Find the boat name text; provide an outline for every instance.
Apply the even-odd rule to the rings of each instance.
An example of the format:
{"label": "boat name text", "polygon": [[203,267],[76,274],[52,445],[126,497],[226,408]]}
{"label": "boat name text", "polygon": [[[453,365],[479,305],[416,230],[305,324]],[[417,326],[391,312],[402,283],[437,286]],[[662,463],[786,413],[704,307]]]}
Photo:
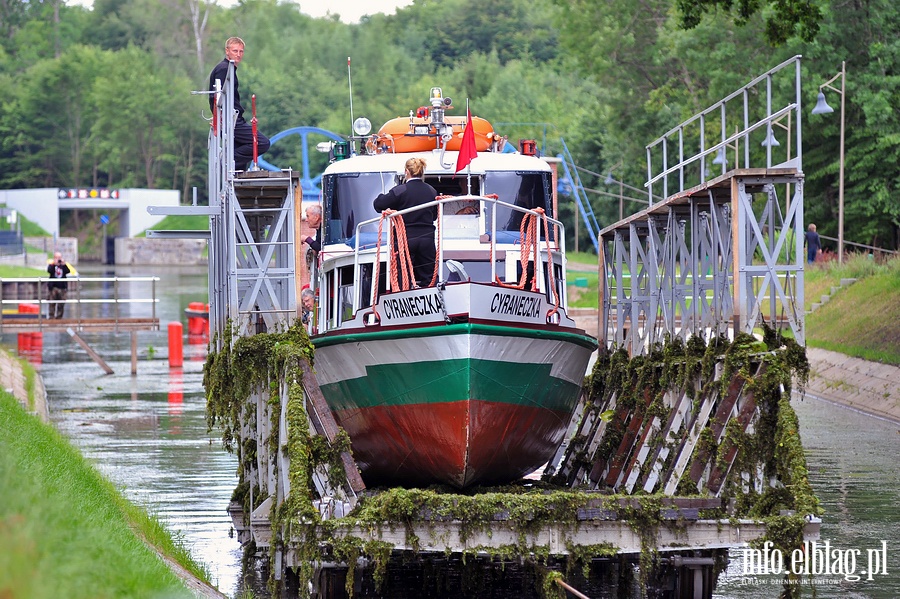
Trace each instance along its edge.
{"label": "boat name text", "polygon": [[417,317],[439,314],[443,314],[443,307],[440,296],[436,294],[430,294],[401,298],[386,298],[384,301],[385,316],[389,319]]}
{"label": "boat name text", "polygon": [[540,315],[540,311],[542,303],[540,297],[527,297],[517,296],[505,293],[495,293],[491,303],[491,313],[511,315],[528,318],[538,318]]}

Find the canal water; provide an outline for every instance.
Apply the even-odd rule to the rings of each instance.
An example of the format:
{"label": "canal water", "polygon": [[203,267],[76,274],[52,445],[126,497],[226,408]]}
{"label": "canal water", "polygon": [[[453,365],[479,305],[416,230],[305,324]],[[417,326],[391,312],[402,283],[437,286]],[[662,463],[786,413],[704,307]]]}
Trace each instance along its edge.
{"label": "canal water", "polygon": [[[230,597],[236,593],[241,572],[241,552],[238,543],[229,536],[231,521],[225,511],[236,482],[236,458],[223,450],[218,432],[207,433],[202,371],[207,349],[206,343],[184,345],[184,367],[169,369],[166,324],[180,320],[187,332],[184,310],[190,302],[207,302],[207,267],[102,267],[98,265],[78,265],[82,276],[158,276],[156,313],[161,321],[161,332],[137,332],[138,357],[137,376],[131,377],[131,334],[86,334],[82,335],[116,373],[108,376],[66,333],[45,333],[39,368],[47,389],[51,420],[131,500],[147,508],[169,527],[209,570],[213,584]],[[150,304],[120,305],[126,316],[139,317],[151,316]],[[149,298],[152,290],[149,284],[133,284],[126,290],[136,298]],[[7,345],[15,345],[15,335],[3,337]]]}
{"label": "canal water", "polygon": [[[185,345],[184,367],[173,371],[168,368],[165,323],[184,320],[184,310],[191,301],[207,301],[206,267],[135,268],[78,266],[83,274],[133,276],[153,274],[160,276],[157,311],[164,329],[156,333],[138,333],[139,364],[137,377],[130,376],[130,336],[105,334],[84,335],[116,372],[108,377],[66,334],[45,334],[40,369],[48,391],[51,420],[131,499],[158,515],[208,568],[214,583],[229,597],[239,592],[242,577],[257,578],[254,572],[241,573],[241,549],[230,535],[231,523],[224,510],[236,483],[236,458],[223,450],[217,432],[207,433],[202,373],[206,345]],[[867,568],[867,551],[886,548],[888,574],[863,575],[855,582],[842,575],[814,575],[816,597],[900,598],[900,470],[896,467],[900,449],[900,426],[808,397],[794,402],[809,463],[810,479],[825,509],[820,542],[830,541],[830,551],[846,564],[852,550],[860,551],[855,574]],[[715,597],[723,599],[750,599],[778,597],[782,590],[780,576],[744,572],[745,559],[741,551],[735,551],[727,571],[721,575]],[[149,306],[133,305],[131,316],[149,316]],[[801,596],[814,596],[806,578]],[[3,336],[5,345],[15,345],[15,336]]]}

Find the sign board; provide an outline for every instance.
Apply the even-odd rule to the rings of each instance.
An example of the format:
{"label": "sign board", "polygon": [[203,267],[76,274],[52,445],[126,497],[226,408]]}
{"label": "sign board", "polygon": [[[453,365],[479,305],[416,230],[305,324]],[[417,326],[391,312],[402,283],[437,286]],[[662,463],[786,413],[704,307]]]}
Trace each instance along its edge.
{"label": "sign board", "polygon": [[536,324],[546,324],[546,315],[550,307],[546,302],[545,297],[542,293],[530,292],[518,289],[490,286],[471,285],[470,317],[474,319],[495,320]]}
{"label": "sign board", "polygon": [[71,188],[67,189],[59,189],[58,194],[58,199],[119,199],[119,190],[115,189],[101,188]]}
{"label": "sign board", "polygon": [[446,311],[439,288],[423,288],[397,293],[393,293],[379,298],[378,305],[378,311],[383,325],[422,324],[420,323],[444,322]]}

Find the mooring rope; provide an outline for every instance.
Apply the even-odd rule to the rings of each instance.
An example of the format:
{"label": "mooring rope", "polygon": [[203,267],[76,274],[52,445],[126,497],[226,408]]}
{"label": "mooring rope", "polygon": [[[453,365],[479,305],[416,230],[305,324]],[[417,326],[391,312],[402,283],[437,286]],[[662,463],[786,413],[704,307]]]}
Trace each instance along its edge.
{"label": "mooring rope", "polygon": [[[548,217],[542,208],[535,208],[533,211],[525,214],[520,224],[520,263],[522,267],[522,274],[517,284],[502,282],[496,274],[494,281],[502,287],[524,289],[526,285],[528,276],[528,264],[533,261],[534,267],[531,282],[531,292],[538,292],[538,266],[540,262],[539,247],[540,243],[539,228],[539,220],[543,223],[544,232],[547,243],[547,253],[548,283],[552,290],[554,299],[554,306],[552,310],[548,311],[547,318],[557,313],[560,305],[560,300],[555,280],[552,245],[550,241]],[[492,243],[491,250],[491,263],[494,259]]]}

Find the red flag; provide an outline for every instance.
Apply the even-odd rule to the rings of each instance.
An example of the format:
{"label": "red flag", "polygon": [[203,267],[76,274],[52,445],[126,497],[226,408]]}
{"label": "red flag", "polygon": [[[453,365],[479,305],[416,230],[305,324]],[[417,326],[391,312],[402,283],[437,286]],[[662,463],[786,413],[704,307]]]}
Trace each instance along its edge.
{"label": "red flag", "polygon": [[471,114],[467,106],[467,120],[458,156],[456,167],[456,173],[465,168],[473,159],[477,157],[477,151],[475,142],[474,131]]}

